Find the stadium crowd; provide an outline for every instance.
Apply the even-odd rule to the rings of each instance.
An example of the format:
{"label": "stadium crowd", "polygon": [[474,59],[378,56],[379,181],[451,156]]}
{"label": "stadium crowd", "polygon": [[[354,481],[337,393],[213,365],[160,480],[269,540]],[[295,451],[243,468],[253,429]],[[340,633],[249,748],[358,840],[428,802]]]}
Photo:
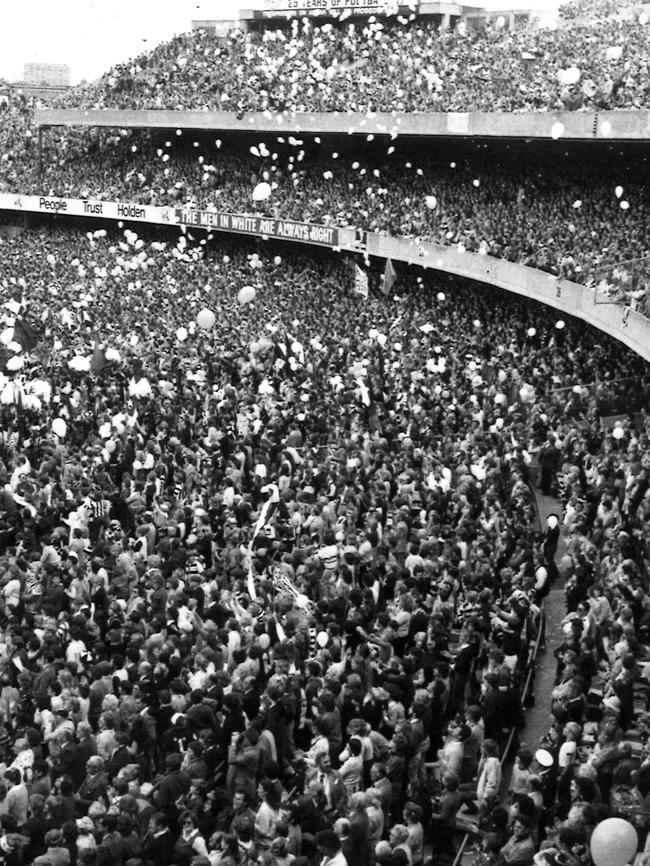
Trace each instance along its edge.
{"label": "stadium crowd", "polygon": [[[189,233],[167,239],[43,229],[1,244],[5,302],[0,410],[2,422],[2,728],[4,759],[0,845],[7,863],[242,864],[336,863],[407,864],[451,862],[460,830],[476,825],[482,860],[499,864],[530,863],[537,848],[581,862],[593,823],[644,798],[646,758],[629,753],[634,711],[628,691],[644,682],[648,550],[647,413],[607,431],[598,415],[619,380],[632,376],[644,407],[647,402],[647,366],[606,338],[593,339],[581,322],[557,323],[551,311],[449,278],[403,273],[392,297],[354,294],[350,264],[331,255],[266,254],[194,241]],[[523,729],[521,691],[531,644],[541,629],[540,604],[556,576],[557,530],[540,531],[530,482],[566,498],[567,559],[561,561],[570,613],[544,753],[517,743],[504,755],[510,729]],[[516,763],[508,791],[503,791],[499,758]],[[599,687],[607,701],[601,721],[592,694]],[[633,813],[644,838],[643,809]]]}
{"label": "stadium crowd", "polygon": [[[445,143],[426,149],[408,142],[350,142],[280,136],[251,144],[244,154],[241,138],[199,139],[187,131],[181,136],[113,135],[103,149],[101,162],[90,156],[53,167],[23,191],[61,196],[133,201],[138,203],[256,214],[326,225],[350,226],[459,247],[541,269],[581,284],[598,285],[610,269],[622,262],[647,258],[649,250],[645,228],[650,212],[647,189],[640,179],[646,169],[645,156],[633,151],[622,155],[610,145],[585,161],[585,150],[528,146]],[[260,180],[272,183],[272,194],[264,201],[253,201],[251,192]],[[642,309],[648,308],[643,277],[626,288],[639,293],[634,302]],[[6,181],[7,189],[16,189],[20,179]]]}
{"label": "stadium crowd", "polygon": [[[0,864],[19,866],[433,866],[451,864],[465,832],[472,840],[467,856],[481,866],[595,866],[650,860],[650,448],[650,376],[646,363],[604,335],[523,299],[421,269],[400,267],[386,293],[376,270],[332,251],[297,252],[289,247],[169,228],[84,230],[44,222],[0,235]],[[397,137],[356,148],[315,141],[255,142],[247,154],[225,137],[214,140],[73,131],[46,136],[44,177],[38,178],[31,100],[13,92],[4,102],[0,130],[0,189],[259,213],[440,241],[596,284],[602,268],[647,255],[643,157],[609,151],[582,168],[559,147],[544,156],[465,145],[431,159]],[[203,33],[181,36],[65,97],[69,106],[294,111],[551,110],[640,107],[647,102],[647,16],[606,0],[581,0],[562,8],[558,28],[508,30],[499,18],[481,33],[404,19],[294,26],[220,40]],[[557,580],[564,580],[566,609],[552,695],[534,694],[534,653],[546,643],[543,601]],[[527,741],[524,708],[533,698],[549,707],[550,728],[540,743]],[[562,514],[540,526],[534,488],[562,502]],[[250,203],[258,183],[271,183],[270,197]]]}
{"label": "stadium crowd", "polygon": [[[441,145],[427,153],[407,142],[351,144],[334,139],[279,137],[253,144],[242,154],[242,139],[194,137],[191,133],[167,138],[123,131],[104,138],[99,152],[48,164],[39,179],[28,166],[28,177],[23,176],[23,162],[6,164],[0,173],[5,191],[105,200],[126,200],[137,203],[273,216],[326,225],[350,226],[454,246],[534,267],[589,286],[615,282],[628,293],[620,299],[647,313],[649,300],[643,268],[629,280],[612,281],[612,272],[622,263],[647,259],[648,249],[645,227],[650,209],[647,191],[640,179],[645,169],[645,158],[633,151],[621,154],[609,145],[587,161],[582,149],[542,151],[533,146]],[[273,194],[265,201],[252,201],[251,193],[257,181],[270,180]]]}
{"label": "stadium crowd", "polygon": [[648,15],[635,13],[633,4],[622,4],[622,14],[598,18],[565,19],[542,28],[536,23],[509,30],[500,16],[477,31],[461,23],[453,28],[441,28],[437,20],[399,16],[321,23],[305,18],[274,29],[268,25],[262,33],[233,30],[226,39],[201,31],[183,34],[134,59],[113,68],[96,83],[77,88],[64,100],[69,107],[87,108],[223,110],[238,112],[376,112],[539,111],[638,108],[647,106]]}

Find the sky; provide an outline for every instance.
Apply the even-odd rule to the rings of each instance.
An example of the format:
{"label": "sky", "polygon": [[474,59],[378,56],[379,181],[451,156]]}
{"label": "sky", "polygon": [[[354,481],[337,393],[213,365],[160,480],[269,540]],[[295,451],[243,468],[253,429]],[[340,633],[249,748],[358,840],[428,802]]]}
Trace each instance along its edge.
{"label": "sky", "polygon": [[[136,56],[177,33],[189,30],[192,19],[236,19],[240,8],[255,8],[256,0],[124,0],[20,0],[4,4],[0,19],[0,77],[11,81],[22,79],[25,62],[65,63],[70,66],[72,83],[76,85],[81,79],[93,80],[115,64]],[[482,4],[488,8],[526,7],[526,0],[487,0]],[[528,5],[536,9],[554,8],[558,0],[532,0]]]}

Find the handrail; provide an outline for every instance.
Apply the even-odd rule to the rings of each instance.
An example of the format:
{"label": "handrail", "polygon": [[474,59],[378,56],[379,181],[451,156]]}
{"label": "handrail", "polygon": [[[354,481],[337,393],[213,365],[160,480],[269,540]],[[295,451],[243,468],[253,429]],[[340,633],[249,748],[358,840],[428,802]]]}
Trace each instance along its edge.
{"label": "handrail", "polygon": [[[541,611],[540,624],[534,646],[527,663],[527,675],[521,696],[522,706],[524,706],[525,698],[532,685],[532,679],[536,660],[538,655],[545,624],[545,611],[542,606]],[[460,866],[462,858],[473,834],[466,833],[461,842],[453,862],[451,866]],[[503,769],[507,755],[509,754],[517,729],[513,726],[510,730],[507,742],[500,761],[501,769]]]}

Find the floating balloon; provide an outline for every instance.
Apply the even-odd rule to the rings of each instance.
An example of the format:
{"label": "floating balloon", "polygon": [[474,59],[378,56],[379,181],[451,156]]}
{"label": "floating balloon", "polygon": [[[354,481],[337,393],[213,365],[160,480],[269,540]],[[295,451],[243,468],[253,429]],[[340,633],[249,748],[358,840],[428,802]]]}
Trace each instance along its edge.
{"label": "floating balloon", "polygon": [[623,439],[625,436],[625,430],[621,427],[617,426],[612,430],[612,435],[614,439],[619,440]]}
{"label": "floating balloon", "polygon": [[620,199],[622,195],[624,190],[622,186],[618,184],[615,188],[615,193],[616,197]]}
{"label": "floating balloon", "polygon": [[425,197],[425,203],[426,207],[430,210],[434,210],[437,206],[437,199],[435,195],[429,195]]}
{"label": "floating balloon", "polygon": [[319,647],[323,648],[327,645],[329,641],[329,637],[328,633],[324,631],[317,632],[316,641]]}
{"label": "floating balloon", "polygon": [[258,636],[258,643],[260,647],[264,650],[268,649],[270,645],[270,638],[268,634],[264,633]]}
{"label": "floating balloon", "polygon": [[176,333],[176,337],[179,342],[182,342],[186,340],[188,336],[188,330],[182,326],[177,329]]}
{"label": "floating balloon", "polygon": [[527,330],[527,335],[530,337],[534,337],[536,334],[536,329],[533,327],[532,327]]}
{"label": "floating balloon", "polygon": [[46,258],[47,262],[52,266],[54,266],[56,262],[55,256],[51,253],[49,253]]}
{"label": "floating balloon", "polygon": [[561,330],[565,329],[565,322],[562,320],[558,320],[555,325],[556,329]]}
{"label": "floating balloon", "polygon": [[204,308],[197,315],[196,323],[202,330],[209,330],[214,327],[216,320],[216,316],[212,310]]}
{"label": "floating balloon", "polygon": [[592,834],[590,842],[591,857],[595,866],[625,866],[633,861],[638,849],[638,837],[634,826],[629,822],[621,818],[608,818],[598,824]]}
{"label": "floating balloon", "polygon": [[52,431],[55,435],[61,439],[65,438],[67,431],[67,426],[65,420],[62,418],[58,417],[53,420],[51,426]]}
{"label": "floating balloon", "polygon": [[560,78],[560,82],[567,85],[572,85],[577,84],[581,76],[581,72],[579,68],[575,66],[573,66],[561,71],[565,74]]}
{"label": "floating balloon", "polygon": [[557,515],[552,514],[547,517],[547,525],[549,529],[555,529],[559,525],[559,521]]}
{"label": "floating balloon", "polygon": [[272,190],[270,184],[266,182],[259,182],[255,187],[253,191],[252,196],[253,201],[259,202],[267,200],[271,196]]}
{"label": "floating balloon", "polygon": [[625,200],[621,200],[620,203],[620,209],[625,210],[629,209],[629,202]]}
{"label": "floating balloon", "polygon": [[535,398],[535,391],[532,385],[524,383],[524,385],[519,389],[519,393],[520,399],[522,403],[530,403],[534,402]]}
{"label": "floating balloon", "polygon": [[441,292],[438,292],[436,298],[437,296],[437,300],[442,301],[446,300],[446,296],[445,293]]}
{"label": "floating balloon", "polygon": [[256,295],[256,289],[252,286],[248,285],[243,287],[239,290],[237,298],[239,303],[243,305],[250,303],[255,299]]}
{"label": "floating balloon", "polygon": [[282,262],[282,260],[280,256],[275,256],[273,260],[274,265],[276,266],[280,266]]}
{"label": "floating balloon", "polygon": [[551,135],[552,139],[557,140],[563,135],[564,131],[564,125],[558,121],[552,125],[551,130]]}

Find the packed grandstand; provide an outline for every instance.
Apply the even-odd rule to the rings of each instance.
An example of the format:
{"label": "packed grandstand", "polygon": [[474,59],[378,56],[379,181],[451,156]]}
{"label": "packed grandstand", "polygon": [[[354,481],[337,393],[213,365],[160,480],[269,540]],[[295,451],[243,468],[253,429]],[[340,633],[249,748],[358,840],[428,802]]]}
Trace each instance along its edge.
{"label": "packed grandstand", "polygon": [[[649,366],[624,340],[629,315],[647,316],[648,195],[645,144],[564,141],[556,127],[548,142],[402,137],[396,127],[385,135],[245,134],[230,130],[58,128],[39,136],[33,112],[47,108],[254,111],[287,117],[307,112],[548,112],[648,107],[650,25],[644,8],[584,0],[562,7],[555,26],[440,28],[414,14],[327,21],[296,18],[251,34],[186,33],[49,104],[12,89],[0,107],[0,661],[0,862],[21,866],[540,866],[643,866],[650,854],[650,531]],[[477,261],[510,263],[523,281],[541,273],[558,305],[446,272],[428,243]],[[392,261],[368,249],[371,237],[414,242],[422,258]],[[591,299],[574,317],[557,312],[569,285]],[[586,323],[598,303],[614,311],[612,336]],[[529,719],[532,705],[545,722],[541,735]]]}

